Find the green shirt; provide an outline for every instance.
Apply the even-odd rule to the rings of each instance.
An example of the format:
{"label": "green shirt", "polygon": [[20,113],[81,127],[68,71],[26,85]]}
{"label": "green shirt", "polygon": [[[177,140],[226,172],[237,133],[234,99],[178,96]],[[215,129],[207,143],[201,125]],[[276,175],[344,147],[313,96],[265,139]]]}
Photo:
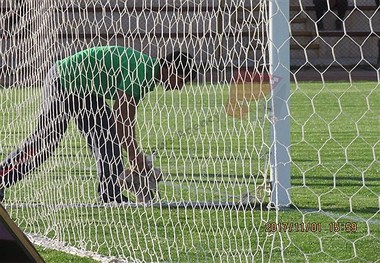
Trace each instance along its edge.
{"label": "green shirt", "polygon": [[111,46],[91,48],[84,50],[57,62],[61,85],[68,91],[81,95],[86,94],[96,94],[104,97],[108,99],[114,99],[116,94],[116,89],[123,91],[128,95],[133,97],[137,101],[143,98],[146,93],[154,89],[156,85],[154,78],[159,69],[159,64],[156,59],[148,56],[130,48]]}

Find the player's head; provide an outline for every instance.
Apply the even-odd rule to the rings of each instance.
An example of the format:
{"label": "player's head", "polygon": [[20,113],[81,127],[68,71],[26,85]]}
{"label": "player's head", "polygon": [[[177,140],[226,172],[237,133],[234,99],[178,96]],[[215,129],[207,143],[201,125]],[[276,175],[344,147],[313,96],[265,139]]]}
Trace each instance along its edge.
{"label": "player's head", "polygon": [[194,59],[191,55],[182,52],[176,51],[177,52],[171,53],[164,58],[160,59],[160,65],[161,69],[159,78],[165,89],[168,90],[178,89],[178,90],[182,89],[185,83],[192,80],[196,78],[197,73],[194,67]]}

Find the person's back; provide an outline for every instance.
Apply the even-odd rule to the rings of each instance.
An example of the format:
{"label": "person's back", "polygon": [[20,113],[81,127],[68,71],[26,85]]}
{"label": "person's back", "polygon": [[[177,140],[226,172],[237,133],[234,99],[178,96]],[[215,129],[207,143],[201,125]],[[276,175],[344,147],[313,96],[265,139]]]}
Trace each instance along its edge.
{"label": "person's back", "polygon": [[133,49],[117,46],[104,46],[91,48],[84,50],[57,62],[60,77],[62,86],[70,92],[81,94],[88,94],[90,93],[102,96],[108,99],[113,99],[116,93],[116,89],[120,89],[136,99],[136,101],[140,100],[146,92],[151,90],[155,87],[154,79],[154,75],[158,70],[158,60]]}

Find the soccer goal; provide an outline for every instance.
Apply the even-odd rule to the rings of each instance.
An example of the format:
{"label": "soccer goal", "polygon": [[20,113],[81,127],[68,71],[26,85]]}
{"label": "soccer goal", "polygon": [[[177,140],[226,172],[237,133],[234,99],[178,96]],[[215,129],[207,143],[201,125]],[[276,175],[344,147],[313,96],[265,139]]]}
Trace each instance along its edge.
{"label": "soccer goal", "polygon": [[[53,154],[23,179],[5,189],[0,186],[0,196],[5,195],[2,203],[12,218],[35,244],[102,261],[149,262],[287,262],[377,261],[380,256],[377,247],[380,241],[379,193],[380,83],[379,61],[380,11],[375,0],[349,1],[334,6],[331,2],[316,7],[313,0],[298,1],[280,0],[179,0],[163,1],[73,0],[67,1],[3,0],[0,9],[0,109],[1,115],[0,142],[0,160],[4,160],[32,134],[42,141],[51,134],[36,129],[46,94],[43,87],[56,62],[86,49],[103,46],[117,46],[128,47],[154,59],[163,58],[175,51],[186,52],[195,58],[194,68],[198,74],[179,91],[168,91],[159,85],[145,95],[138,104],[135,130],[137,143],[143,152],[150,156],[153,167],[162,170],[162,180],[157,184],[154,202],[145,203],[125,188],[122,193],[130,201],[119,204],[102,202],[99,197],[97,160],[75,122],[71,121]],[[10,164],[15,170],[22,161],[33,167],[40,159],[29,158],[28,152],[19,162]],[[13,171],[1,161],[0,179]],[[95,73],[92,65],[81,64],[81,72]],[[123,150],[124,169],[129,169],[128,154]],[[115,100],[103,98],[111,108]]]}

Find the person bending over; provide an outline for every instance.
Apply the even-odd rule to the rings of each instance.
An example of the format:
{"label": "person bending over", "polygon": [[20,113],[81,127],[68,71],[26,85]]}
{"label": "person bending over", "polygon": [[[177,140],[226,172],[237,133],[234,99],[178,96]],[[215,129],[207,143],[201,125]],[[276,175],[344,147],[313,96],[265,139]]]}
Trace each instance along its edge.
{"label": "person bending over", "polygon": [[[96,161],[98,177],[98,192],[103,202],[115,202],[119,203],[129,201],[126,197],[122,195],[117,180],[124,170],[122,159],[122,148],[127,151],[131,169],[139,173],[147,172],[152,169],[150,162],[137,145],[135,130],[137,107],[143,96],[160,84],[167,90],[182,89],[185,83],[196,77],[196,72],[193,68],[194,62],[192,56],[185,53],[175,52],[161,59],[148,56],[130,48],[115,46],[105,46],[90,48],[58,61],[49,71],[43,85],[43,91],[42,104],[35,131],[14,151],[7,156],[0,164],[0,201],[4,196],[4,189],[11,186],[37,168],[52,155],[67,129],[69,120],[73,119],[77,127],[86,140]],[[106,99],[113,99],[113,109],[106,103]]]}

